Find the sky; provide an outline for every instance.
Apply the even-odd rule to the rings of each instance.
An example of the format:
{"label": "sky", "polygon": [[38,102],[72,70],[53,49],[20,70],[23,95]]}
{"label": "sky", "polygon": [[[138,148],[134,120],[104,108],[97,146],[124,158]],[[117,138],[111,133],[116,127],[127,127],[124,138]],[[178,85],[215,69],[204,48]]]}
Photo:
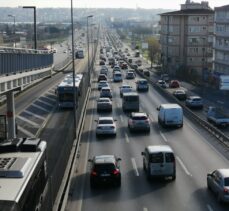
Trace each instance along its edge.
{"label": "sky", "polygon": [[[184,0],[73,0],[73,7],[94,8],[137,8],[137,7],[149,9],[153,8],[174,9],[180,9],[180,4],[184,3],[186,1]],[[70,7],[70,1],[72,0],[0,0],[0,7],[12,7],[25,6],[48,7]],[[211,8],[212,8],[229,4],[229,0],[208,0],[209,4]],[[194,2],[201,2],[201,0],[194,0]]]}

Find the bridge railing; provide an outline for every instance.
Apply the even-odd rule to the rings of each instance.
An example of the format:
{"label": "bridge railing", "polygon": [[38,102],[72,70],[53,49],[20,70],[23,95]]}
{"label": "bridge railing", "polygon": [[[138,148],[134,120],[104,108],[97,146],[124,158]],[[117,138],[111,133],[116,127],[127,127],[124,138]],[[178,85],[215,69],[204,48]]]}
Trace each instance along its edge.
{"label": "bridge railing", "polygon": [[16,48],[11,49],[13,48],[0,47],[0,76],[3,75],[8,75],[12,74],[19,73],[31,70],[44,68],[53,65],[53,54],[51,51],[45,50],[40,50]]}

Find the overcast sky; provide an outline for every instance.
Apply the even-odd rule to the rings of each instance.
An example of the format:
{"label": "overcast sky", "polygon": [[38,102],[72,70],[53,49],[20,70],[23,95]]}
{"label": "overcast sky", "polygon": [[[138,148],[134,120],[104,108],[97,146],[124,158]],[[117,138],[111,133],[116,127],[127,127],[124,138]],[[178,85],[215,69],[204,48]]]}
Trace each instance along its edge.
{"label": "overcast sky", "polygon": [[[88,8],[92,7],[97,8],[134,8],[138,7],[143,8],[149,8],[147,9],[153,8],[174,9],[179,9],[181,4],[185,2],[185,0],[73,0],[74,7],[83,7]],[[72,0],[0,0],[0,7],[12,7],[25,6],[50,7],[70,7],[70,1]],[[229,4],[229,0],[209,0],[208,2],[212,8]],[[195,0],[195,2],[201,2],[201,0]]]}

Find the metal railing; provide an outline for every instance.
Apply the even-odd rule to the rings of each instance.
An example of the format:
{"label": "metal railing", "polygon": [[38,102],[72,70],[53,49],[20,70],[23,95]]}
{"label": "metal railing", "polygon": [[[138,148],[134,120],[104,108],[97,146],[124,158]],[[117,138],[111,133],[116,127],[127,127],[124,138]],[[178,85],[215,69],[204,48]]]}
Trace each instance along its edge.
{"label": "metal railing", "polygon": [[24,49],[15,49],[17,48],[11,49],[13,48],[0,47],[0,76],[3,75],[7,75],[25,72],[26,71],[48,67],[53,65],[53,53],[49,51],[44,50]]}

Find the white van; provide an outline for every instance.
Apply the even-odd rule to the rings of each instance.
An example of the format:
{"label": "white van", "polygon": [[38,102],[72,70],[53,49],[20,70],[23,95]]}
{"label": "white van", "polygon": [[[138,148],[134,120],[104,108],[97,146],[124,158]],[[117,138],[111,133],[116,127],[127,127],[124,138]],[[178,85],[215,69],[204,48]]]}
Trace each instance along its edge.
{"label": "white van", "polygon": [[183,111],[182,107],[177,104],[162,104],[156,109],[159,111],[158,118],[158,123],[165,127],[166,126],[174,126],[183,127]]}
{"label": "white van", "polygon": [[172,181],[176,179],[176,167],[175,156],[173,150],[167,145],[156,145],[154,146],[150,145],[152,146],[147,146],[144,151],[144,152],[141,153],[143,157],[143,168],[144,170],[147,174],[147,178],[149,179],[153,177],[161,177],[165,178],[167,177],[171,177]]}

